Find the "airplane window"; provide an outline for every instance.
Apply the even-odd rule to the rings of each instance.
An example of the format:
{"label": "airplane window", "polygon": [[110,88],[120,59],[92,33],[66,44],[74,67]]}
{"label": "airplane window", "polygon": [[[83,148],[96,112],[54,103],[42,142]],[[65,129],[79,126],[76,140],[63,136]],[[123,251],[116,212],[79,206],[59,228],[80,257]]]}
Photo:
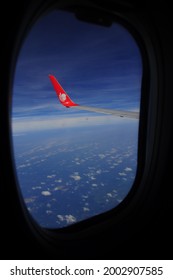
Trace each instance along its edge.
{"label": "airplane window", "polygon": [[16,67],[13,91],[12,114],[12,129],[14,157],[19,188],[27,209],[39,226],[47,228],[63,228],[106,212],[116,207],[126,198],[132,187],[135,179],[137,168],[139,119],[142,77],[142,60],[140,51],[137,43],[129,31],[124,26],[117,22],[108,27],[96,25],[78,20],[73,14],[62,11],[53,11],[38,20],[29,32],[20,50]]}

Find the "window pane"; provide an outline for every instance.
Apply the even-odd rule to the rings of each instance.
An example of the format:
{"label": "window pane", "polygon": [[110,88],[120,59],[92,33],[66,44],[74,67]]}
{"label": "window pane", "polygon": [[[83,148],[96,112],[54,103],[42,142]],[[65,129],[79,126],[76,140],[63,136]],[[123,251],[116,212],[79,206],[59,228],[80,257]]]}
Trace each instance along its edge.
{"label": "window pane", "polygon": [[18,179],[21,192],[27,208],[30,213],[39,225],[48,228],[62,228],[105,212],[117,206],[128,194],[133,184],[136,175],[137,163],[138,129],[139,119],[118,117],[114,115],[88,111],[77,108],[66,108],[59,101],[48,76],[50,74],[54,75],[73,101],[80,105],[113,110],[132,111],[139,112],[141,92],[142,66],[141,55],[138,46],[131,34],[122,25],[115,23],[109,28],[78,21],[73,14],[57,11],[41,18],[34,26],[26,38],[19,55],[16,69],[13,96],[12,119],[14,154]]}

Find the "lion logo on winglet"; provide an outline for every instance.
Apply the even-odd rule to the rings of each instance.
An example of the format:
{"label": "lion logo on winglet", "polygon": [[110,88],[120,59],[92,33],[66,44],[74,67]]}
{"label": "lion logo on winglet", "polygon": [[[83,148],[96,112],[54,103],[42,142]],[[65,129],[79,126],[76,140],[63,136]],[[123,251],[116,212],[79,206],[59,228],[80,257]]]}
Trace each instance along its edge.
{"label": "lion logo on winglet", "polygon": [[66,99],[66,94],[64,93],[60,93],[59,97],[62,102],[64,102]]}

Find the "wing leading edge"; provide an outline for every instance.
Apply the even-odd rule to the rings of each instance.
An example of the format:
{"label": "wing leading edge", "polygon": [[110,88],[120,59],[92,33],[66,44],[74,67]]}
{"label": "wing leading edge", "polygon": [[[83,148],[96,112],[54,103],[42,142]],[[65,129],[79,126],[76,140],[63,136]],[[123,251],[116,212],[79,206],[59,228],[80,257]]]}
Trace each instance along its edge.
{"label": "wing leading edge", "polygon": [[101,113],[114,115],[116,116],[130,118],[139,119],[139,113],[137,112],[127,111],[115,110],[100,108],[86,106],[82,106],[72,101],[71,99],[53,75],[49,75],[49,77],[52,83],[58,98],[61,104],[66,107],[69,108],[75,107],[76,109],[89,111]]}

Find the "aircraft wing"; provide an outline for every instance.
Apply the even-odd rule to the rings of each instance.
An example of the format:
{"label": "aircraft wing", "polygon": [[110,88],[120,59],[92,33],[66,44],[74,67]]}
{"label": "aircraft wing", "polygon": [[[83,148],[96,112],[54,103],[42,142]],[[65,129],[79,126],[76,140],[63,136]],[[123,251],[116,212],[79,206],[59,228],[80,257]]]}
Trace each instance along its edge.
{"label": "aircraft wing", "polygon": [[137,112],[127,111],[115,110],[100,108],[86,106],[82,106],[78,105],[79,106],[75,106],[75,109],[90,111],[95,112],[101,113],[114,115],[116,116],[130,118],[139,119],[139,113]]}
{"label": "aircraft wing", "polygon": [[56,93],[59,100],[62,105],[68,108],[72,108],[75,107],[75,109],[83,110],[101,113],[114,115],[116,116],[130,118],[139,119],[139,114],[138,112],[128,111],[115,110],[100,108],[86,106],[82,106],[72,101],[68,94],[65,91],[53,75],[49,75],[49,77],[52,83]]}

